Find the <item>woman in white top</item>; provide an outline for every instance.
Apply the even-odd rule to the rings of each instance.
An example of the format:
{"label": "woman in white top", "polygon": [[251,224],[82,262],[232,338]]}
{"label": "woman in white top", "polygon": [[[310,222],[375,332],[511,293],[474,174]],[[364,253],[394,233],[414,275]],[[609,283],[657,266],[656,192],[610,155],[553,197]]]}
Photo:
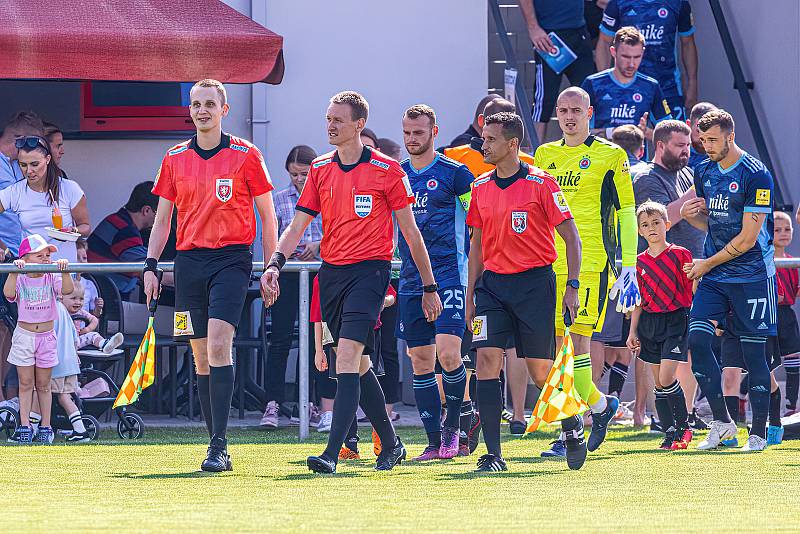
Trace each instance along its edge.
{"label": "woman in white top", "polygon": [[29,136],[17,139],[15,145],[19,149],[18,160],[24,179],[0,191],[0,212],[7,210],[18,214],[22,228],[23,237],[33,234],[39,234],[58,246],[58,251],[51,256],[53,260],[64,258],[71,263],[78,262],[75,241],[60,241],[48,236],[46,228],[54,226],[54,213],[61,215],[61,228],[80,233],[84,238],[90,234],[89,218],[85,195],[80,186],[74,181],[62,178],[60,170],[52,158],[47,140],[37,136]]}

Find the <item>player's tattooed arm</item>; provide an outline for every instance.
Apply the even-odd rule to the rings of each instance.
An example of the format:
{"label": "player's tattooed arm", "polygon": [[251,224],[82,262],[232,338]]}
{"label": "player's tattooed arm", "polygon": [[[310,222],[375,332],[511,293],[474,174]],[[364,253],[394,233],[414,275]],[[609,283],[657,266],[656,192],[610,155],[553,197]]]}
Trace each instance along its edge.
{"label": "player's tattooed arm", "polygon": [[739,257],[753,248],[756,244],[759,233],[766,218],[767,214],[759,212],[745,212],[742,218],[742,228],[740,232],[718,252],[712,256],[704,260],[695,260],[690,270],[687,274],[690,279],[695,279],[700,277],[715,267]]}

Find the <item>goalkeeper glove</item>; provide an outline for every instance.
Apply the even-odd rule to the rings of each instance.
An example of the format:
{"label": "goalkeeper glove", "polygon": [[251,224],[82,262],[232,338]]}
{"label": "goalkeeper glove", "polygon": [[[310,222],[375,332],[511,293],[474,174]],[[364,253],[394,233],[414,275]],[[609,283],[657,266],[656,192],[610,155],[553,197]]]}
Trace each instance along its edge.
{"label": "goalkeeper glove", "polygon": [[630,312],[637,306],[641,304],[641,295],[639,290],[635,267],[622,267],[620,275],[613,285],[609,293],[609,298],[613,300],[618,297],[616,307],[616,312],[626,313]]}

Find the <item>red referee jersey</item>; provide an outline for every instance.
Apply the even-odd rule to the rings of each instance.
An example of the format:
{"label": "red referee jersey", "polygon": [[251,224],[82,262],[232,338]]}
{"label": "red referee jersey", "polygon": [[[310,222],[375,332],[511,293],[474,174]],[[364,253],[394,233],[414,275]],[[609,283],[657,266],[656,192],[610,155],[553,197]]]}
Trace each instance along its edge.
{"label": "red referee jersey", "polygon": [[557,256],[554,240],[554,228],[573,216],[556,180],[544,171],[521,161],[520,169],[514,176],[502,179],[497,177],[496,171],[484,174],[474,182],[470,207],[466,221],[469,226],[482,229],[482,255],[485,268],[495,273],[508,274],[522,272],[533,268],[552,264]]}
{"label": "red referee jersey", "polygon": [[[791,306],[795,304],[797,297],[798,289],[800,285],[797,268],[776,268],[777,280],[777,287],[779,298],[779,305],[787,305]],[[784,258],[793,258],[789,254],[785,254]]]}
{"label": "red referee jersey", "polygon": [[393,233],[392,212],[415,202],[406,174],[397,161],[365,146],[359,161],[353,165],[342,165],[336,151],[321,155],[313,161],[296,209],[313,216],[321,213],[323,230],[321,246],[321,257],[327,264],[344,265],[367,260],[391,260],[393,249]]}
{"label": "red referee jersey", "polygon": [[163,159],[156,178],[153,193],[174,203],[178,211],[177,250],[188,250],[198,248],[210,248],[215,249],[230,245],[251,244],[255,238],[256,228],[253,199],[272,190],[272,184],[261,153],[256,147],[247,141],[224,133],[221,144],[208,152],[197,147],[196,137],[177,145],[169,150]]}
{"label": "red referee jersey", "polygon": [[687,249],[670,243],[667,248],[655,257],[646,250],[637,256],[637,273],[642,299],[642,308],[649,313],[664,313],[691,306],[693,293],[693,282],[687,277],[682,268],[684,264],[692,262],[692,255]]}

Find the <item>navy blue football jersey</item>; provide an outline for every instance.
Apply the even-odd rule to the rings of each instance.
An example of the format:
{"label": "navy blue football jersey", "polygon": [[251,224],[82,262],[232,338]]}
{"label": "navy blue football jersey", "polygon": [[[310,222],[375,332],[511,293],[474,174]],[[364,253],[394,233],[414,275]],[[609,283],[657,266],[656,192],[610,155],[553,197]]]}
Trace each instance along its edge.
{"label": "navy blue football jersey", "polygon": [[669,99],[682,95],[680,75],[676,57],[676,41],[678,35],[684,37],[692,34],[695,30],[692,19],[691,6],[687,0],[610,0],[604,12],[600,29],[605,34],[613,36],[617,30],[624,26],[634,26],[642,32],[646,41],[644,56],[640,68],[641,72],[658,80],[664,95]]}
{"label": "navy blue football jersey", "polygon": [[[407,174],[415,199],[412,209],[416,222],[427,248],[436,282],[441,288],[467,285],[467,263],[469,243],[466,221],[467,206],[458,198],[469,193],[474,176],[465,165],[437,153],[432,163],[423,169],[416,170],[407,159],[400,163]],[[422,294],[422,282],[408,245],[401,233],[397,242],[402,263],[400,273],[399,294]]]}
{"label": "navy blue football jersey", "polygon": [[705,199],[708,212],[708,232],[704,245],[705,257],[712,257],[742,231],[742,221],[745,213],[765,213],[767,217],[752,248],[740,256],[732,259],[712,269],[705,277],[721,282],[736,283],[759,281],[775,275],[773,236],[773,178],[762,162],[745,152],[734,165],[723,171],[717,162],[707,159],[696,166],[694,180],[697,196]]}
{"label": "navy blue football jersey", "polygon": [[658,81],[653,78],[637,72],[632,81],[627,84],[623,84],[617,80],[613,73],[613,69],[608,69],[587,77],[581,86],[589,94],[594,113],[590,122],[591,128],[602,128],[615,127],[628,124],[638,125],[641,118],[645,112],[649,112],[649,121],[654,124],[662,120],[672,118],[669,107],[660,89]]}

